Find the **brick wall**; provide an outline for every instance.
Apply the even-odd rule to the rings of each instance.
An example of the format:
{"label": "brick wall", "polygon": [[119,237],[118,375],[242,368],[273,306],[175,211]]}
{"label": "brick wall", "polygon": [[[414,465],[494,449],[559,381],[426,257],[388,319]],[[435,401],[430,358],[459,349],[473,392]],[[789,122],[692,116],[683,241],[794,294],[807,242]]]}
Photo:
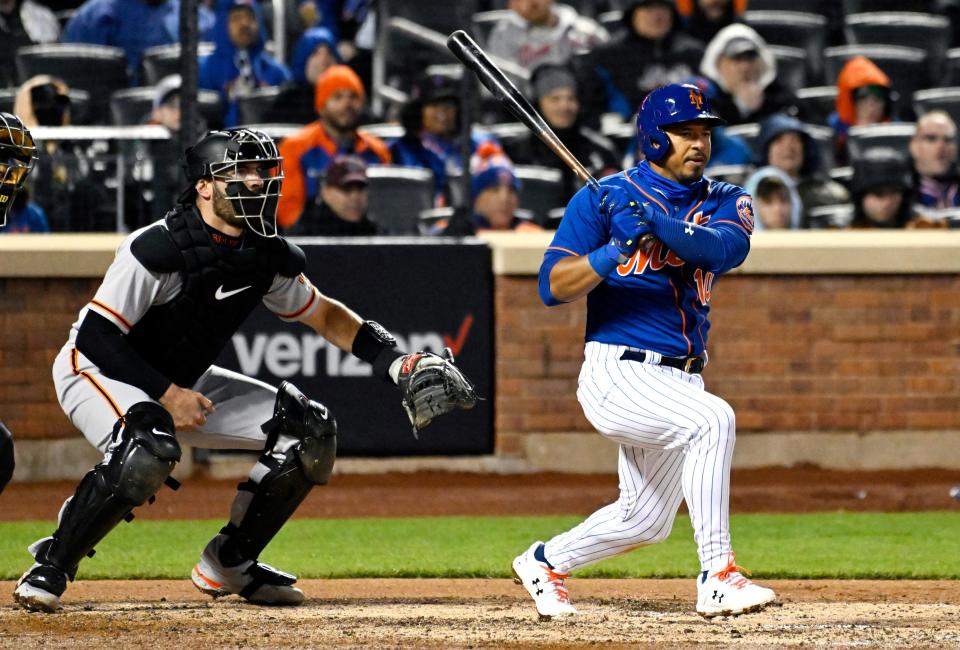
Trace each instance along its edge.
{"label": "brick wall", "polygon": [[0,417],[10,428],[18,439],[76,436],[76,432],[66,419],[57,401],[52,382],[51,367],[55,356],[66,340],[69,329],[78,312],[93,295],[100,283],[99,279],[38,278],[0,279]]}
{"label": "brick wall", "polygon": [[[960,429],[960,277],[953,275],[865,276],[795,276],[741,275],[722,278],[713,293],[709,368],[704,372],[708,389],[726,398],[737,412],[739,431],[832,430],[846,431]],[[496,283],[497,335],[497,433],[591,431],[575,399],[576,380],[581,360],[585,302],[547,309],[539,302],[533,277],[499,276]]]}
{"label": "brick wall", "polygon": [[[711,363],[705,374],[710,389],[729,400],[736,409],[740,431],[830,430],[960,430],[960,275],[862,276],[794,276],[742,275],[722,278],[713,294],[713,327],[711,331]],[[584,303],[546,309],[538,300],[534,277],[496,276],[497,398],[497,433],[590,431],[573,394],[582,355]],[[75,436],[55,399],[49,369],[76,315],[97,288],[100,279],[19,279],[0,279],[0,416],[22,439]]]}

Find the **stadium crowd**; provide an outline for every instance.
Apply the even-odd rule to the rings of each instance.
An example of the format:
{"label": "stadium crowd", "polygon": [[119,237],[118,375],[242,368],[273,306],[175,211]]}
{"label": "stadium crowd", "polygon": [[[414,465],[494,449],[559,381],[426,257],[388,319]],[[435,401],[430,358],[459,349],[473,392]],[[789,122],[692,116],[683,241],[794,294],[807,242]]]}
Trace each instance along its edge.
{"label": "stadium crowd", "polygon": [[[284,233],[306,235],[465,234],[486,230],[532,230],[555,227],[580,181],[551,151],[467,80],[450,55],[392,27],[397,16],[444,35],[463,27],[500,60],[571,151],[598,178],[640,160],[634,118],[644,94],[665,83],[688,82],[699,86],[728,124],[714,130],[710,176],[742,184],[755,196],[758,229],[945,227],[959,225],[960,191],[956,125],[960,112],[960,47],[960,0],[631,0],[470,0],[439,4],[422,0],[285,0],[282,21],[270,0],[201,0],[197,19],[200,41],[198,106],[208,129],[252,125],[278,137],[286,174],[278,221]],[[178,60],[180,0],[0,0],[0,46],[17,64],[0,72],[0,109],[17,113],[28,127],[78,125],[157,126],[171,133],[171,139],[41,139],[41,159],[3,232],[114,231],[120,209],[128,231],[162,217],[183,184],[175,137],[181,126]],[[473,124],[469,143],[460,144],[463,115]]]}

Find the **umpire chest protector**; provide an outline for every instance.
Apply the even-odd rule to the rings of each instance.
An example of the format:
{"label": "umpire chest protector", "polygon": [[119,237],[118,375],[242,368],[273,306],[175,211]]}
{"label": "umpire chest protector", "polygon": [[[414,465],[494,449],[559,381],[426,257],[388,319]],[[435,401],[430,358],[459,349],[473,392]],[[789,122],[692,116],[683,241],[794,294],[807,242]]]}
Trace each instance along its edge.
{"label": "umpire chest protector", "polygon": [[130,330],[128,339],[143,359],[179,386],[191,387],[214,361],[231,337],[269,290],[276,276],[295,277],[303,271],[306,262],[302,250],[279,237],[267,238],[247,234],[241,248],[234,249],[214,244],[209,231],[193,207],[179,206],[165,217],[167,229],[159,225],[146,230],[132,243],[131,250],[138,261],[151,271],[159,273],[179,273],[183,283],[180,293],[168,303],[153,306]]}

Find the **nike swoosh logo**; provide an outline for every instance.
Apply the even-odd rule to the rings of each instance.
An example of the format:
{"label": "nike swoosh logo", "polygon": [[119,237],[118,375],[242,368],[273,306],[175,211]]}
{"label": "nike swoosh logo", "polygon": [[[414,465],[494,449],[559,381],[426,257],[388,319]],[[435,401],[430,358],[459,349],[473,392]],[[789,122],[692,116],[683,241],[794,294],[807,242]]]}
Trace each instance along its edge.
{"label": "nike swoosh logo", "polygon": [[152,432],[155,434],[161,436],[170,436],[172,435],[168,432],[161,431],[153,427]]}
{"label": "nike swoosh logo", "polygon": [[222,300],[237,294],[247,289],[251,288],[252,285],[250,285],[237,289],[229,291],[223,291],[223,287],[222,285],[215,291],[215,298],[218,300]]}

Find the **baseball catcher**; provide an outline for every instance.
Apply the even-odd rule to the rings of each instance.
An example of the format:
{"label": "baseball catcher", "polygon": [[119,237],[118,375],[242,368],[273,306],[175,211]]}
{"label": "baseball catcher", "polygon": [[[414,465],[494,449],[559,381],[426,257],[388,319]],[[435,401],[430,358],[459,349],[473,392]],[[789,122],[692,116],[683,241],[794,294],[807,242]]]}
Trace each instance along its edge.
{"label": "baseball catcher", "polygon": [[282,162],[272,139],[258,130],[210,131],[184,153],[188,186],[163,220],[132,233],[121,245],[95,296],[82,310],[52,368],[56,392],[67,417],[105,457],[88,472],[61,510],[57,530],[28,549],[36,561],[17,583],[14,599],[28,610],[57,611],[68,581],[74,580],[80,562],[122,519],[131,520],[133,509],[151,500],[163,484],[178,487],[170,475],[181,456],[181,442],[200,447],[258,450],[262,453],[235,497],[228,522],[206,546],[191,573],[194,586],[213,597],[236,594],[254,604],[297,605],[305,598],[294,576],[257,561],[261,553],[315,485],[327,484],[335,461],[337,424],[330,410],[285,381],[278,388],[211,364],[252,310],[261,302],[284,321],[305,323],[336,346],[371,364],[376,375],[401,387],[403,404],[416,429],[453,408],[471,408],[476,400],[471,384],[449,360],[426,352],[403,353],[387,330],[320,292],[304,274],[305,252],[276,235],[276,211],[283,181]]}
{"label": "baseball catcher", "polygon": [[[15,199],[22,188],[27,177],[33,168],[38,156],[31,133],[18,117],[10,113],[0,112],[0,227],[4,226]],[[12,434],[0,420],[0,494],[11,480],[14,469],[14,450]]]}

